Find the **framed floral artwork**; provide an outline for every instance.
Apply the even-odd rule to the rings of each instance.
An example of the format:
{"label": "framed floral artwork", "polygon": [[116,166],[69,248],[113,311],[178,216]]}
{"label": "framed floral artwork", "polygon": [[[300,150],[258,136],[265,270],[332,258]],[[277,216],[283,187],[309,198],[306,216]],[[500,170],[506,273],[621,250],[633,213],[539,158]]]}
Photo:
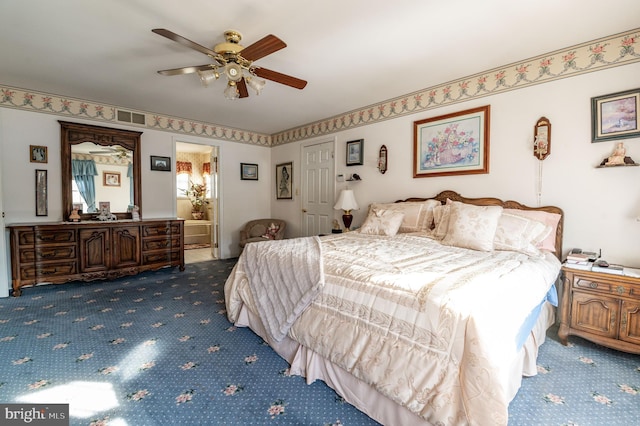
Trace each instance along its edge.
{"label": "framed floral artwork", "polygon": [[489,174],[489,139],[490,105],[480,107],[425,119],[414,122],[414,137],[413,178],[470,174]]}
{"label": "framed floral artwork", "polygon": [[630,90],[592,98],[592,142],[598,142],[636,137],[640,136],[640,130],[638,127],[640,104],[640,89]]}

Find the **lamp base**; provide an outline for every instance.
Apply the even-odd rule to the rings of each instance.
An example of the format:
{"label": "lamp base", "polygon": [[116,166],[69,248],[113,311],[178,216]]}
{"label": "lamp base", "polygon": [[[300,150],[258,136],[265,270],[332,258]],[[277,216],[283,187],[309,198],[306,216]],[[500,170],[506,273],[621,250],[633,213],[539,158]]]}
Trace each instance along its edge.
{"label": "lamp base", "polygon": [[352,223],[353,217],[351,214],[347,214],[345,213],[342,217],[343,222],[346,229],[347,230],[349,230]]}

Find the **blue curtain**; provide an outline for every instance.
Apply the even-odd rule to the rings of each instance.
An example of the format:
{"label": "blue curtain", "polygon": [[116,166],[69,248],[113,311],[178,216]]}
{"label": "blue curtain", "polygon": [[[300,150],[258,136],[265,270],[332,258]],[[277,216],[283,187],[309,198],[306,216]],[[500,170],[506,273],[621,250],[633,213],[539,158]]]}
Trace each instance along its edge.
{"label": "blue curtain", "polygon": [[130,195],[129,210],[132,210],[134,205],[134,183],[133,168],[132,163],[129,163],[128,166],[127,173],[127,177],[129,177]]}
{"label": "blue curtain", "polygon": [[72,160],[72,174],[81,195],[85,201],[88,207],[87,209],[87,213],[92,213],[97,211],[95,203],[95,183],[94,176],[97,176],[98,174],[94,160]]}

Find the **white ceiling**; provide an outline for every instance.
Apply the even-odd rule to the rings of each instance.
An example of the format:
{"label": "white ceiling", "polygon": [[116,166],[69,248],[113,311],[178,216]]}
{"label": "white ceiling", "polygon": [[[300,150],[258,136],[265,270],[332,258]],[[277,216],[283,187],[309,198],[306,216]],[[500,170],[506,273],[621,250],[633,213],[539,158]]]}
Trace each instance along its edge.
{"label": "white ceiling", "polygon": [[[271,134],[510,63],[640,27],[640,1],[636,0],[330,0],[314,1],[292,0],[103,0],[1,0],[0,5],[0,84],[264,133]],[[285,41],[289,47],[256,61],[257,65],[309,81],[302,91],[269,81],[259,97],[249,88],[250,97],[229,102],[223,97],[224,81],[218,81],[208,88],[202,86],[196,74],[166,77],[155,71],[207,63],[207,56],[151,32],[152,28],[165,28],[209,48],[223,40],[223,31],[234,28],[242,33],[244,47],[271,33]]]}

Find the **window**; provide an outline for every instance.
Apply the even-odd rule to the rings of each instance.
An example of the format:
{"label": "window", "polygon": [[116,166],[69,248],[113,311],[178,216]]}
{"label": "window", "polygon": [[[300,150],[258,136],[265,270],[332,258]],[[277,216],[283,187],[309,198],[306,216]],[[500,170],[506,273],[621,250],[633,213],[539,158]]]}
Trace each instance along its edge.
{"label": "window", "polygon": [[88,211],[88,207],[85,201],[82,197],[77,186],[75,179],[72,179],[72,203],[75,204],[82,204],[82,209],[83,213]]}
{"label": "window", "polygon": [[177,196],[180,197],[186,197],[186,191],[188,190],[189,186],[189,181],[190,175],[186,173],[181,173],[176,176],[177,186]]}

